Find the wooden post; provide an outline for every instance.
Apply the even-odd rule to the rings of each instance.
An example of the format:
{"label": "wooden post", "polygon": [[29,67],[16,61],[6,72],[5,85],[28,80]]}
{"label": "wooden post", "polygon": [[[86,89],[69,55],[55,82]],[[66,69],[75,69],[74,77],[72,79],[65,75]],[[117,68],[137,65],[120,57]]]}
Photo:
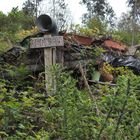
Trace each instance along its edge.
{"label": "wooden post", "polygon": [[52,85],[52,79],[50,73],[49,75],[50,71],[50,68],[53,63],[52,60],[53,62],[52,57],[52,48],[45,48],[44,51],[44,59],[45,73],[45,82],[46,90],[48,90],[48,86],[51,85]]}
{"label": "wooden post", "polygon": [[44,51],[44,58],[45,72],[45,80],[46,84],[45,87],[46,85],[46,90],[48,90],[49,86],[53,86],[52,87],[55,91],[56,87],[56,83],[54,79],[54,77],[52,77],[52,73],[51,75],[50,70],[51,66],[56,64],[56,47],[52,48],[45,48]]}
{"label": "wooden post", "polygon": [[50,85],[55,91],[56,87],[56,83],[50,72],[50,70],[51,66],[56,64],[56,47],[60,46],[64,46],[63,37],[61,36],[56,36],[50,37],[52,36],[48,35],[47,36],[35,38],[32,38],[30,44],[30,48],[44,48],[44,58],[45,74],[45,82],[46,90],[47,92]]}

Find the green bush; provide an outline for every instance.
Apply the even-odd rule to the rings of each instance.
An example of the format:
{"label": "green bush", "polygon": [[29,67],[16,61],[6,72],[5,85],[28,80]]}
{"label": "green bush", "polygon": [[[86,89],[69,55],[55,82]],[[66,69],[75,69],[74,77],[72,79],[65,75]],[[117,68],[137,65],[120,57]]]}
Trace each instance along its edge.
{"label": "green bush", "polygon": [[[82,139],[89,140],[93,139],[102,140],[106,139],[111,140],[138,139],[140,134],[138,130],[139,130],[140,103],[139,101],[140,97],[139,93],[140,89],[140,77],[134,75],[130,77],[129,75],[123,75],[118,78],[117,82],[117,86],[114,87],[99,85],[95,87],[91,87],[95,100],[93,101],[89,96],[87,90],[79,91],[75,86],[77,81],[71,77],[69,73],[67,73],[62,70],[57,66],[53,66],[51,73],[56,79],[57,86],[55,91],[50,88],[49,94],[42,90],[37,91],[35,87],[33,87],[34,83],[32,83],[24,79],[24,76],[16,79],[8,80],[0,79],[0,139],[11,140],[25,139],[28,140],[54,140],[58,139],[65,140],[77,140]],[[19,68],[18,73],[23,73],[24,70],[27,75],[25,68]],[[23,86],[23,88],[18,88],[18,86]],[[41,81],[40,85],[43,83]]]}

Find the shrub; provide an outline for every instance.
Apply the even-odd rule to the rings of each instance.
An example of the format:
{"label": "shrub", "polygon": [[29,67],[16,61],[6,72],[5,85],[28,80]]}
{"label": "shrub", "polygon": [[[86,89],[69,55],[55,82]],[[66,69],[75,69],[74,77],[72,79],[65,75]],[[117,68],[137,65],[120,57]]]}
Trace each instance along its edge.
{"label": "shrub", "polygon": [[[76,87],[76,80],[71,77],[69,73],[65,72],[57,66],[53,66],[51,73],[56,79],[57,86],[56,90],[49,89],[51,90],[47,93],[42,91],[37,91],[33,87],[33,83],[23,80],[19,79],[13,80],[0,79],[0,135],[1,139],[13,140],[24,139],[29,140],[33,140],[37,139],[39,140],[60,139],[75,140],[83,139],[88,140],[95,139],[100,140],[106,139],[110,140],[133,139],[137,139],[140,135],[138,130],[139,126],[139,117],[140,113],[139,109],[140,105],[139,98],[140,84],[140,77],[133,75],[133,77],[128,75],[123,75],[118,78],[117,82],[117,86],[113,87],[100,85],[92,86],[91,88],[96,102],[91,99],[88,95],[88,92],[85,88],[83,91],[79,91]],[[19,85],[24,87],[17,90]],[[18,82],[21,84],[14,84]],[[18,72],[24,72],[19,70]]]}

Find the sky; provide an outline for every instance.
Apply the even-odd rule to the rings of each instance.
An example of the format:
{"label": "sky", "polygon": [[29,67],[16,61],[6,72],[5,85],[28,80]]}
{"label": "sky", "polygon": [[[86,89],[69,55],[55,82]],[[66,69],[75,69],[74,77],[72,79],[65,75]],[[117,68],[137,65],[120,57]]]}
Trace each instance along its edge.
{"label": "sky", "polygon": [[[71,16],[72,14],[74,23],[80,23],[80,18],[82,15],[86,10],[87,9],[83,6],[79,4],[79,1],[81,0],[65,0],[68,2],[70,11],[71,11]],[[4,11],[2,12],[7,13],[11,11],[12,7],[20,6],[18,7],[21,8],[23,3],[25,0],[0,0],[0,11]],[[119,17],[120,17],[122,12],[126,12],[127,10],[126,4],[126,0],[107,0],[113,8],[118,18]]]}

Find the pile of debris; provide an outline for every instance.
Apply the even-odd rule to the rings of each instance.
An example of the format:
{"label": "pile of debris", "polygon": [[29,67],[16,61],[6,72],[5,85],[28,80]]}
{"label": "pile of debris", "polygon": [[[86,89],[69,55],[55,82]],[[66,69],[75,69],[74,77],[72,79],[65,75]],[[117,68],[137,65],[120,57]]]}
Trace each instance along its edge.
{"label": "pile of debris", "polygon": [[[20,63],[24,63],[30,71],[43,71],[44,69],[44,53],[43,49],[30,49],[30,39],[36,37],[41,37],[46,35],[47,34],[52,34],[49,32],[53,32],[52,35],[54,35],[54,34],[63,36],[64,40],[64,46],[56,48],[56,61],[69,69],[74,69],[79,66],[79,61],[82,65],[86,65],[90,62],[94,62],[94,64],[98,71],[103,75],[108,75],[104,72],[101,72],[101,67],[103,67],[102,63],[107,62],[114,67],[126,66],[133,70],[136,74],[140,74],[140,59],[135,57],[135,55],[132,56],[127,54],[128,50],[128,47],[122,43],[114,40],[109,36],[99,35],[101,36],[90,38],[92,37],[87,37],[75,34],[57,32],[56,28],[56,24],[53,31],[53,27],[52,26],[50,30],[44,31],[45,30],[41,25],[41,29],[43,28],[43,31],[38,33],[34,35],[28,36],[25,38],[15,46],[3,54],[2,53],[1,60],[4,62],[14,65],[19,65]],[[99,50],[99,47],[102,51],[97,55],[95,50]],[[112,79],[111,74],[107,76],[110,77],[107,81],[112,81]],[[44,27],[46,24],[43,24]],[[61,57],[61,60],[58,59]],[[43,19],[44,21],[44,16]]]}

